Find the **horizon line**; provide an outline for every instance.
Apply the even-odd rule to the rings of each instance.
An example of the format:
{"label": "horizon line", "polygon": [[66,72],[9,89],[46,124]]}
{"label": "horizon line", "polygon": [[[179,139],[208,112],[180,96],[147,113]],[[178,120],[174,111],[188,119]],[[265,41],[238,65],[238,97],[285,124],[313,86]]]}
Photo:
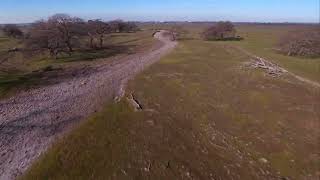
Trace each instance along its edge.
{"label": "horizon line", "polygon": [[[106,22],[108,22],[116,20],[121,20],[127,22],[149,23],[212,23],[224,21],[228,21],[234,23],[238,23],[257,24],[319,24],[320,26],[320,20],[319,18],[319,22],[311,22],[313,21],[308,22],[290,21],[242,21],[222,20],[216,20],[212,21],[204,20],[195,20],[191,21],[185,20],[186,21],[180,20],[129,20],[118,18],[111,19],[107,20],[103,18],[80,18],[83,19],[85,21],[97,19]],[[38,21],[36,20],[37,21],[27,22],[21,22],[13,23],[15,22],[4,23],[0,22],[0,25],[15,24],[32,24]],[[41,18],[38,20],[45,20],[48,18]]]}

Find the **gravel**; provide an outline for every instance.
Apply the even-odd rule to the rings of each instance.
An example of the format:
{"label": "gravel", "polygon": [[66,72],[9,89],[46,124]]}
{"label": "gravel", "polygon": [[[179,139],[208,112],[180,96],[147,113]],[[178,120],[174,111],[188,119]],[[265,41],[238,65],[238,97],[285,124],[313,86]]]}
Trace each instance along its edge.
{"label": "gravel", "polygon": [[128,80],[148,66],[157,61],[175,47],[177,43],[164,36],[165,31],[160,31],[153,36],[161,41],[161,46],[149,51],[135,54],[124,57],[116,64],[106,64],[94,70],[96,71],[84,77],[76,77],[67,81],[21,93],[16,96],[6,100],[0,101],[0,180],[14,179],[25,171],[55,140],[91,114],[101,109],[102,105],[118,96],[121,91],[119,91]]}

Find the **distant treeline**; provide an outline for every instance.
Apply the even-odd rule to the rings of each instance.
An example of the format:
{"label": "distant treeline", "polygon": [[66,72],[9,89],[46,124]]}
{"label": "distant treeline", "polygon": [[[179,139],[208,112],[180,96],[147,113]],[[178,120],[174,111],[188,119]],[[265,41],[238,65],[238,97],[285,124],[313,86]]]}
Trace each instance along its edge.
{"label": "distant treeline", "polygon": [[[111,33],[134,32],[139,30],[138,25],[161,25],[166,25],[163,27],[169,27],[169,31],[171,31],[173,40],[182,40],[187,33],[183,25],[188,25],[201,26],[205,27],[205,31],[200,36],[206,40],[244,40],[237,35],[236,26],[248,25],[279,26],[293,26],[298,27],[295,31],[289,32],[279,39],[276,49],[280,52],[290,56],[301,56],[320,57],[320,25],[313,23],[270,23],[248,22],[240,22],[232,23],[228,21],[222,22],[207,21],[197,22],[179,21],[157,22],[126,22],[119,20],[105,22],[101,20],[97,19],[86,21],[80,18],[70,16],[66,14],[57,14],[50,17],[46,20],[41,20],[31,24],[11,25],[2,25],[2,29],[5,35],[10,37],[23,39],[26,49],[31,52],[48,52],[52,57],[56,57],[63,52],[71,55],[75,48],[79,47],[79,40],[84,38],[88,39],[87,47],[94,49],[103,48],[106,35]],[[27,30],[21,31],[22,27],[26,27]]]}

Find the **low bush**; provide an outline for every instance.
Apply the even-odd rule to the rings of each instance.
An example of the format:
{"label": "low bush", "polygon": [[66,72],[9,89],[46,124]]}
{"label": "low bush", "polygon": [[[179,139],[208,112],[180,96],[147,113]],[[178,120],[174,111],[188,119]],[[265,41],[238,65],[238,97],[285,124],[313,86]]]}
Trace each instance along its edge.
{"label": "low bush", "polygon": [[315,57],[320,57],[320,27],[315,27],[317,28],[311,28],[298,31],[292,31],[287,33],[287,34],[280,38],[277,49],[278,50],[282,53],[283,53],[289,56],[294,56]]}
{"label": "low bush", "polygon": [[231,22],[227,21],[228,22],[219,22],[215,25],[208,28],[202,33],[202,37],[206,40],[241,40],[241,37],[236,36],[236,30],[234,26]]}
{"label": "low bush", "polygon": [[7,25],[5,25],[2,29],[2,30],[4,34],[5,35],[9,37],[18,38],[23,37],[23,33],[18,27],[18,26],[11,24]]}

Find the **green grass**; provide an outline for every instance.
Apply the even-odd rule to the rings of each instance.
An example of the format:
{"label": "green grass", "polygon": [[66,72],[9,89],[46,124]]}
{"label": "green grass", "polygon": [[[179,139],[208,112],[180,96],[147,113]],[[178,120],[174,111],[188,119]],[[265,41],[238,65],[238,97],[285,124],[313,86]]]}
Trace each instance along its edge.
{"label": "green grass", "polygon": [[18,45],[18,42],[18,41],[20,41],[15,39],[2,36],[2,38],[0,35],[0,52],[7,51],[9,49]]}
{"label": "green grass", "polygon": [[[106,173],[112,174],[115,173],[121,174],[119,167],[121,163],[124,166],[129,154],[129,149],[126,148],[127,144],[134,141],[130,135],[130,127],[125,128],[125,125],[128,124],[129,119],[122,117],[130,113],[130,112],[124,103],[119,106],[110,106],[103,112],[93,117],[87,122],[84,123],[78,130],[69,137],[71,141],[67,140],[54,147],[51,154],[44,160],[47,161],[46,165],[42,164],[35,164],[34,171],[40,173],[45,169],[48,173],[43,174],[37,178],[40,179],[93,179],[93,177],[101,177]],[[82,152],[74,153],[69,153],[76,149],[87,149]],[[71,170],[67,174],[62,173],[57,175],[55,172],[62,172],[67,169]],[[108,114],[111,116],[106,119],[103,114]],[[72,151],[69,146],[65,146],[64,143],[68,144],[72,147]],[[76,140],[80,143],[73,144]]]}
{"label": "green grass", "polygon": [[30,73],[26,74],[20,73],[12,73],[14,74],[10,74],[0,75],[0,94],[1,98],[9,97],[9,96],[13,95],[13,93],[21,88],[26,89],[39,85],[39,81],[41,81],[42,75],[41,73]]}
{"label": "green grass", "polygon": [[[181,41],[176,50],[130,82],[127,92],[133,92],[144,108],[143,112],[133,112],[124,99],[120,104],[107,105],[104,111],[95,115],[57,143],[24,175],[21,179],[187,179],[191,177],[195,179],[241,179],[269,179],[277,177],[289,177],[295,179],[316,178],[319,165],[318,143],[319,133],[316,107],[319,107],[319,91],[310,87],[292,83],[292,79],[285,77],[275,79],[264,75],[261,71],[241,68],[242,63],[248,61],[248,56],[236,49],[229,49],[219,42],[208,42],[197,39],[193,30],[188,34],[196,39]],[[268,160],[267,165],[259,162],[260,157]],[[264,176],[261,170],[270,174]]]}
{"label": "green grass", "polygon": [[295,30],[304,27],[295,26],[291,25],[284,25],[280,26],[242,26],[238,27],[238,34],[246,39],[244,41],[236,42],[231,43],[243,48],[256,55],[260,56],[277,63],[292,72],[300,76],[310,79],[314,81],[320,82],[320,58],[310,58],[296,57],[292,57],[277,53],[274,49],[276,47],[279,40],[281,36],[285,34],[289,31]]}

